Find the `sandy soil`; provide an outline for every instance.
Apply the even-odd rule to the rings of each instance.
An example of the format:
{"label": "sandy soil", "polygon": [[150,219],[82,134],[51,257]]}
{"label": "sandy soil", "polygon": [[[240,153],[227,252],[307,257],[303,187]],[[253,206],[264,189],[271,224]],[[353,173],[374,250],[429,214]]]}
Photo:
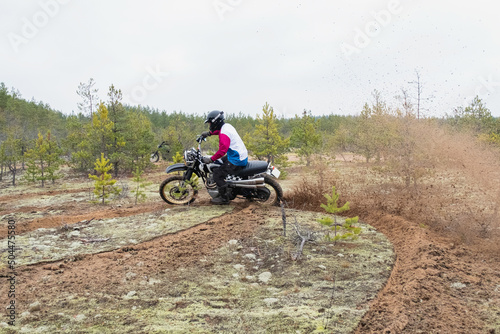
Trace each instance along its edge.
{"label": "sandy soil", "polygon": [[[370,309],[359,323],[356,333],[498,333],[500,329],[500,265],[497,257],[433,231],[416,221],[410,221],[383,211],[371,210],[359,210],[358,214],[362,220],[377,228],[393,243],[398,258],[387,283],[370,305]],[[250,238],[260,223],[260,214],[246,203],[238,203],[236,214],[137,245],[99,254],[87,255],[53,263],[18,267],[18,274],[19,304],[30,305],[35,299],[43,303],[64,292],[68,294],[85,294],[86,290],[96,293],[114,291],[119,295],[127,294],[120,281],[133,268],[136,275],[144,278],[168,272],[180,265],[186,266],[196,263],[230,240]],[[18,196],[2,195],[0,199],[2,216],[14,211],[28,214],[38,212],[37,218],[25,219],[18,224],[18,233],[24,233],[41,228],[59,227],[86,220],[152,213],[167,207],[159,198],[137,206],[129,205],[101,207],[84,202],[62,203],[40,208],[33,204],[14,208]],[[208,194],[202,193],[197,201],[198,205],[209,205]],[[6,233],[5,222],[1,222],[0,237],[5,239]],[[44,313],[37,310],[35,305],[31,316],[44,317]],[[57,190],[41,191],[36,196],[55,194]],[[7,287],[3,284],[0,291],[1,296],[7,295]],[[97,302],[111,305],[113,301],[102,300]],[[12,329],[5,328],[0,331],[10,333]],[[290,179],[302,177],[290,175]],[[150,178],[158,179],[157,175]]]}
{"label": "sandy soil", "polygon": [[500,293],[500,267],[497,258],[492,258],[490,253],[485,255],[476,249],[456,244],[454,240],[440,236],[414,222],[382,213],[370,213],[363,218],[381,231],[393,242],[397,255],[397,261],[387,285],[379,294],[378,298],[372,302],[370,310],[357,329],[357,333],[497,333],[500,325]]}

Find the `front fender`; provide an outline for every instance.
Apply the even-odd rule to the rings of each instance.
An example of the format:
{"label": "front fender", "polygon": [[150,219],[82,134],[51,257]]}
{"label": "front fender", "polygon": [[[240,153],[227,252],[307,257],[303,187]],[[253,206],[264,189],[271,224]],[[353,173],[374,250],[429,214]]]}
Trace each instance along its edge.
{"label": "front fender", "polygon": [[166,168],[166,173],[169,173],[183,171],[185,171],[189,168],[183,163],[177,163],[172,165],[171,165]]}

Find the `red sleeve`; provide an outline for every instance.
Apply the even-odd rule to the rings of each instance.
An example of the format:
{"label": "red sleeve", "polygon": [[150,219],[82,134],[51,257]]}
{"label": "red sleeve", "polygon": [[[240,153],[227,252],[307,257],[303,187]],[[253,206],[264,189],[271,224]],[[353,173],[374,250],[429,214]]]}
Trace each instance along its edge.
{"label": "red sleeve", "polygon": [[224,156],[227,152],[230,146],[230,140],[228,136],[224,134],[220,133],[219,134],[219,150],[210,158],[214,161]]}

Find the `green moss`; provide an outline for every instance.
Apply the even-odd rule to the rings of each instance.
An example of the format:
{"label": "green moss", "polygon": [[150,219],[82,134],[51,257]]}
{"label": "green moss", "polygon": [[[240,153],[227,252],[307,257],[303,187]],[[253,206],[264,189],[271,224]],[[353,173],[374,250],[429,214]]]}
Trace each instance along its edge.
{"label": "green moss", "polygon": [[[134,299],[126,300],[104,292],[97,293],[90,291],[88,296],[67,298],[56,298],[50,302],[50,315],[42,319],[33,318],[30,322],[34,327],[44,325],[53,331],[73,333],[111,333],[118,327],[120,332],[153,333],[295,333],[330,332],[332,328],[339,332],[350,332],[368,309],[367,302],[376,295],[387,279],[394,261],[392,247],[385,237],[366,224],[358,223],[364,231],[358,240],[340,243],[333,247],[321,237],[305,245],[303,258],[299,261],[293,261],[290,255],[295,249],[294,231],[290,229],[287,237],[282,237],[281,209],[266,208],[267,212],[261,216],[264,221],[252,238],[239,240],[238,245],[226,245],[215,252],[205,261],[211,265],[180,268],[166,274],[152,274],[151,278],[159,280],[154,286],[155,293],[149,291],[152,287],[128,281],[124,282],[124,291],[138,291]],[[142,220],[142,224],[150,224],[160,220],[167,222],[177,215],[193,222],[201,214],[205,217],[224,213],[220,209],[203,207],[199,209],[181,209],[149,220]],[[322,232],[316,221],[318,214],[289,210],[290,214],[305,228],[311,229],[320,236]],[[265,282],[258,279],[264,273],[272,273],[269,281]],[[83,314],[87,317],[80,322],[73,320],[76,314]],[[143,299],[145,295],[156,295],[154,301]],[[40,234],[36,240],[44,240]],[[137,230],[130,228],[131,234]],[[146,289],[149,293],[140,293]],[[65,316],[56,316],[60,312]],[[120,223],[118,219],[113,226]]]}
{"label": "green moss", "polygon": [[[23,265],[54,261],[81,254],[91,254],[118,249],[126,245],[132,245],[153,239],[159,236],[180,231],[200,224],[212,218],[217,217],[232,210],[232,206],[214,206],[201,209],[174,208],[165,210],[160,216],[150,215],[146,220],[142,215],[95,220],[88,223],[70,225],[67,231],[55,228],[41,229],[16,236],[16,243],[22,250],[16,253],[16,265]],[[0,243],[0,248],[7,249],[7,239],[2,239]],[[7,253],[2,253],[0,263],[5,263]]]}

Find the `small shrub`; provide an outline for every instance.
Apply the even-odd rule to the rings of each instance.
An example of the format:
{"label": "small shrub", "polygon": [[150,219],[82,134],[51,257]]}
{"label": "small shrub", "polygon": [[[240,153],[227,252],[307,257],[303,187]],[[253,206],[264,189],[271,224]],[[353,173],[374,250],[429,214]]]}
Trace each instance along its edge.
{"label": "small shrub", "polygon": [[319,211],[322,199],[327,192],[331,189],[332,185],[336,185],[336,174],[325,170],[323,166],[320,166],[316,173],[316,179],[310,178],[304,178],[294,187],[292,192],[287,195],[285,199],[289,206],[296,209],[316,211]]}
{"label": "small shrub", "polygon": [[146,197],[146,192],[145,194],[144,190],[146,186],[151,185],[151,182],[146,182],[146,179],[142,178],[143,170],[142,171],[138,165],[133,173],[133,177],[134,176],[132,180],[135,184],[135,189],[131,191],[135,196],[135,205],[137,205],[138,201],[145,201]]}
{"label": "small shrub", "polygon": [[[324,217],[318,220],[321,224],[328,227],[334,231],[334,235],[333,239],[328,233],[325,238],[330,241],[336,241],[340,239],[347,239],[351,238],[353,240],[357,239],[361,232],[361,228],[354,226],[358,221],[358,217],[347,218],[343,224],[338,223],[336,214],[349,210],[349,202],[346,202],[343,206],[339,207],[338,203],[340,195],[336,192],[336,188],[332,186],[332,195],[325,194],[324,196],[327,200],[327,204],[321,204],[321,207],[327,212],[333,214],[333,220],[331,216]],[[337,234],[337,227],[342,228],[345,232],[341,234]]]}
{"label": "small shrub", "polygon": [[182,154],[181,153],[177,151],[175,155],[172,158],[174,163],[182,163],[184,158]]}

